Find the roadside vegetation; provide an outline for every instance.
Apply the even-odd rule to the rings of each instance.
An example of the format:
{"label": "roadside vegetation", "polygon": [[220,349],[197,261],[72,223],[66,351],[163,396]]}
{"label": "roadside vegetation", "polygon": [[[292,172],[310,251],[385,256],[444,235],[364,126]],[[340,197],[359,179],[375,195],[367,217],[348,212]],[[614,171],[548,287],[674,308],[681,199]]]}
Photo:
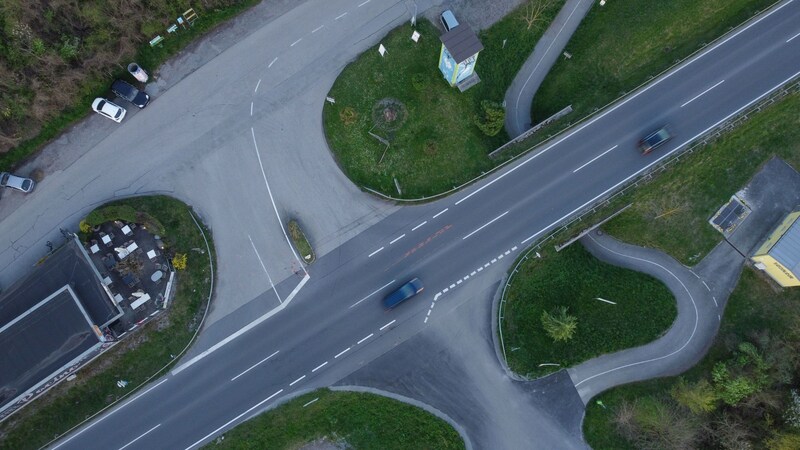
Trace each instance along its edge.
{"label": "roadside vegetation", "polygon": [[[126,69],[128,63],[135,61],[152,74],[163,61],[182,49],[190,42],[222,22],[255,4],[257,0],[205,0],[199,4],[175,0],[151,2],[29,2],[19,0],[6,0],[0,4],[0,172],[12,168],[59,134],[69,125],[91,113],[90,104],[95,97],[106,95],[114,77],[123,77],[133,82]],[[165,29],[191,6],[199,16],[192,27],[168,35]],[[161,47],[150,47],[149,41],[157,35],[165,37]]]}
{"label": "roadside vegetation", "polygon": [[342,169],[355,184],[398,198],[417,198],[437,194],[455,187],[492,168],[495,164],[487,154],[508,139],[502,127],[504,113],[501,105],[507,88],[563,2],[548,0],[532,0],[527,4],[544,6],[529,27],[524,5],[490,28],[478,33],[484,48],[475,67],[482,81],[464,94],[447,84],[438,68],[441,32],[430,22],[423,20],[416,25],[421,37],[418,43],[411,41],[412,26],[405,25],[393,30],[381,41],[388,51],[382,58],[375,47],[370,49],[345,68],[328,94],[337,103],[325,105],[323,112],[324,126],[329,145]]}
{"label": "roadside vegetation", "polygon": [[310,264],[315,261],[315,254],[307,238],[301,228],[297,220],[293,219],[287,223],[287,231],[296,249],[305,263]]}
{"label": "roadside vegetation", "polygon": [[417,407],[374,394],[334,391],[321,389],[299,397],[287,403],[260,415],[238,426],[204,448],[223,449],[249,449],[253,448],[290,449],[304,448],[311,443],[317,444],[317,448],[344,448],[367,449],[463,449],[465,445],[459,434],[445,421]]}
{"label": "roadside vegetation", "polygon": [[560,122],[575,122],[635,88],[726,32],[775,2],[774,0],[640,0],[636,1],[609,1],[603,6],[595,4],[572,37],[564,50],[572,55],[570,59],[562,58],[552,68],[534,97],[532,108],[532,123],[538,123],[571,104],[574,112],[549,127],[561,127]]}
{"label": "roadside vegetation", "polygon": [[532,257],[521,265],[511,281],[501,323],[508,366],[515,372],[530,377],[537,377],[569,367],[600,355],[648,343],[662,335],[671,325],[677,314],[674,296],[661,282],[647,275],[603,263],[595,258],[577,242],[559,252],[547,251],[539,258]]}
{"label": "roadside vegetation", "polygon": [[[211,275],[205,241],[191,216],[191,210],[180,201],[164,196],[133,198],[105,205],[90,213],[85,222],[89,226],[115,219],[138,222],[143,218],[150,227],[162,227],[166,254],[179,256],[186,266],[177,273],[177,290],[168,310],[124,338],[114,347],[76,373],[77,379],[70,381],[64,381],[0,424],[0,447],[18,449],[39,448],[102,409],[130,392],[164,368],[168,367],[192,340],[204,313],[211,281]],[[116,385],[118,380],[129,381],[128,385],[122,389]],[[210,233],[204,228],[205,234],[213,251]]]}

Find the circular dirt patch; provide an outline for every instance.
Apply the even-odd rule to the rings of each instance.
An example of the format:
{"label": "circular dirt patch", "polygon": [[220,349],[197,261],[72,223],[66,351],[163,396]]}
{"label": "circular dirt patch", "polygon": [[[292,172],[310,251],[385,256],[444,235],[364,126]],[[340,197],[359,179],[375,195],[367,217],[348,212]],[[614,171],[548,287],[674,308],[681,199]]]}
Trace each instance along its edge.
{"label": "circular dirt patch", "polygon": [[407,109],[403,103],[396,99],[388,98],[380,99],[373,107],[372,114],[373,123],[379,128],[388,131],[393,131],[399,129],[407,119],[408,115]]}

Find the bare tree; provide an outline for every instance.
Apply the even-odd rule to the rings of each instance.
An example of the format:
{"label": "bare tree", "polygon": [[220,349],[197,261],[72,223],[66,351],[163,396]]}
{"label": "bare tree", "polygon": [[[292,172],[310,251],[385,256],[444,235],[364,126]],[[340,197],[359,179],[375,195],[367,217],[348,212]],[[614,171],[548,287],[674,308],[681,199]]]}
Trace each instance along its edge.
{"label": "bare tree", "polygon": [[543,13],[553,4],[553,0],[529,0],[524,8],[523,15],[519,17],[527,24],[527,29],[538,28],[538,23],[544,21]]}

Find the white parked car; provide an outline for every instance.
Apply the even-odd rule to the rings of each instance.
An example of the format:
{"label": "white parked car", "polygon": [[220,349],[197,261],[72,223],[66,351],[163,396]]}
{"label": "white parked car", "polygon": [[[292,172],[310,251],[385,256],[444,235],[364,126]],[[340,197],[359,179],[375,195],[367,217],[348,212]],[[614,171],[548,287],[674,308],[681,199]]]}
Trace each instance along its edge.
{"label": "white parked car", "polygon": [[0,187],[6,187],[18,190],[27,193],[31,192],[33,189],[35,184],[33,180],[29,178],[25,178],[16,176],[12,174],[5,172],[0,172]]}
{"label": "white parked car", "polygon": [[103,98],[96,98],[92,104],[92,109],[99,114],[117,122],[121,122],[126,114],[126,110],[112,102]]}

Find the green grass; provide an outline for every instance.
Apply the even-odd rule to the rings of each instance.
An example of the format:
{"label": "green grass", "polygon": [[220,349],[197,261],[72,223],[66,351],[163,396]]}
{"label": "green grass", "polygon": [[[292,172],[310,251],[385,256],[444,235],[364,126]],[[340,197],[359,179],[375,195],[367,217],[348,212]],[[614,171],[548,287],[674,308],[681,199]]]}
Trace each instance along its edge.
{"label": "green grass", "polygon": [[296,220],[290,220],[287,225],[287,229],[290,237],[295,247],[303,260],[308,264],[313,263],[315,259],[315,256],[312,248],[300,226]]}
{"label": "green grass", "polygon": [[[7,152],[0,154],[0,171],[11,170],[42,148],[47,143],[58,136],[71,125],[92,113],[89,106],[95,97],[107,95],[112,78],[123,78],[132,79],[125,68],[113,67],[103,73],[111,76],[107,78],[92,77],[80,80],[80,87],[78,95],[71,104],[43,124],[36,136],[23,141]],[[166,37],[161,47],[150,47],[148,42],[144,42],[140,47],[134,59],[151,74],[164,62],[182,50],[192,42],[217,26],[256,4],[258,0],[242,0],[231,6],[203,11],[192,27],[177,34]]]}
{"label": "green grass", "polygon": [[[596,356],[648,343],[664,333],[676,318],[676,308],[673,296],[663,284],[650,276],[602,263],[576,243],[557,253],[545,254],[541,259],[531,258],[520,266],[520,270],[513,279],[507,297],[502,325],[509,367],[518,373],[534,377],[572,366]],[[559,306],[567,306],[570,314],[578,318],[578,326],[574,337],[566,342],[555,342],[542,330],[541,313],[550,311]],[[618,303],[612,305],[595,299],[598,297]],[[555,363],[560,365],[539,367],[541,363]]]}
{"label": "green grass", "polygon": [[775,0],[639,0],[635,1],[608,1],[605,6],[594,5],[564,50],[572,54],[572,59],[561,58],[551,70],[534,98],[532,108],[533,124],[541,121],[571,103],[574,111],[559,122],[574,122],[636,87],[690,54],[773,3]]}
{"label": "green grass", "polygon": [[[163,196],[135,198],[109,204],[119,210],[124,205],[155,218],[164,226],[166,231],[162,238],[167,247],[166,252],[186,253],[188,257],[187,270],[178,273],[177,291],[166,315],[162,314],[77,373],[78,378],[71,382],[64,382],[0,425],[0,447],[19,449],[40,447],[130,391],[170,362],[172,355],[178,355],[191,340],[203,316],[211,279],[208,256],[191,250],[195,248],[205,249],[205,243],[191,217],[189,207],[177,200]],[[131,381],[127,388],[121,389],[115,383],[120,379]],[[139,342],[135,349],[129,349],[134,342]],[[209,230],[204,230],[211,245]]]}
{"label": "green grass", "polygon": [[[440,32],[428,21],[419,22],[417,28],[423,37],[416,44],[409,39],[412,27],[405,25],[393,30],[381,42],[389,51],[383,59],[375,48],[371,48],[343,70],[329,93],[336,101],[335,105],[326,104],[323,111],[324,126],[329,145],[343,171],[356,184],[397,198],[418,198],[440,193],[462,184],[494,167],[496,162],[488,158],[488,153],[505,142],[507,138],[504,131],[493,137],[485,136],[472,122],[481,100],[502,102],[506,89],[563,2],[557,2],[543,14],[544,20],[538,28],[527,29],[519,9],[479,35],[485,49],[479,54],[476,71],[483,81],[463,94],[449,86],[437,68],[441,44],[439,38]],[[384,131],[374,127],[373,109],[377,102],[385,98],[394,98],[403,103],[408,114],[405,123],[395,131]],[[369,130],[391,141],[390,149],[370,135]],[[395,178],[400,186],[401,193],[396,189]]]}
{"label": "green grass", "polygon": [[[459,434],[446,422],[416,407],[388,398],[367,393],[334,392],[324,389],[306,394],[240,425],[225,434],[225,439],[209,445],[205,448],[234,449],[267,448],[272,449],[297,449],[310,442],[325,437],[332,442],[345,441],[352,448],[361,450],[374,449],[384,450],[397,449],[464,449],[464,444]],[[316,398],[320,399],[306,407],[302,406]]]}
{"label": "green grass", "polygon": [[624,202],[633,202],[633,206],[604,226],[605,230],[623,240],[638,245],[660,248],[685,264],[694,265],[721,240],[722,236],[706,223],[714,212],[747,183],[761,165],[774,155],[780,156],[795,168],[800,166],[800,93],[795,93],[748,120],[737,129],[687,158],[652,182],[628,195]]}
{"label": "green grass", "polygon": [[[681,376],[690,382],[710,377],[711,368],[718,362],[730,358],[732,348],[738,343],[746,340],[751,341],[766,330],[773,339],[779,339],[796,348],[800,343],[800,337],[797,332],[800,321],[800,290],[790,289],[778,291],[766,281],[764,275],[746,267],[736,288],[731,295],[723,317],[720,332],[706,357],[697,365]],[[583,429],[586,441],[594,450],[634,448],[618,432],[612,419],[617,407],[624,401],[630,402],[639,399],[668,399],[670,390],[679,377],[668,377],[617,387],[600,395],[587,406]],[[607,408],[602,408],[595,400],[600,400]]]}

